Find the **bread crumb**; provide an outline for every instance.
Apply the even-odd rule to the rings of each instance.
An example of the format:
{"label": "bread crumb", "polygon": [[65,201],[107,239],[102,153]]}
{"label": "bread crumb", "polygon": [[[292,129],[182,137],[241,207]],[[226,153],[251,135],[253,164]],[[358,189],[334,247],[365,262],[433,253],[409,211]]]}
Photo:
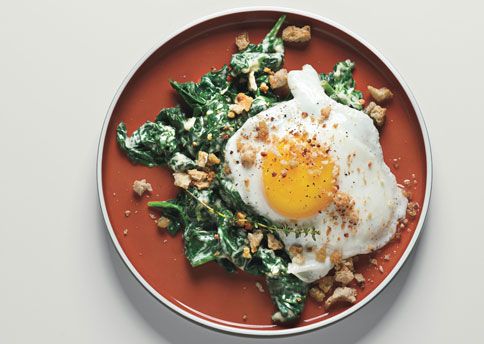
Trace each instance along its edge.
{"label": "bread crumb", "polygon": [[153,191],[151,184],[146,181],[146,179],[142,179],[140,180],[135,180],[132,187],[134,192],[140,196],[140,197],[147,191],[151,192],[152,191]]}
{"label": "bread crumb", "polygon": [[170,220],[167,218],[162,216],[158,219],[157,224],[158,228],[162,229],[166,229],[169,225],[170,224]]}
{"label": "bread crumb", "polygon": [[250,168],[255,164],[256,158],[256,154],[255,150],[251,147],[250,147],[243,149],[241,153],[241,162],[242,166],[246,168]]}
{"label": "bread crumb", "polygon": [[268,248],[272,250],[279,250],[283,248],[284,247],[282,243],[271,233],[270,232],[267,236]]}
{"label": "bread crumb", "polygon": [[269,89],[268,85],[264,82],[263,81],[259,87],[260,91],[264,93],[267,93]]}
{"label": "bread crumb", "polygon": [[293,26],[289,26],[284,29],[282,33],[282,38],[284,42],[293,43],[304,43],[310,41],[311,37],[311,31],[310,26],[306,25],[301,28],[299,27]]}
{"label": "bread crumb", "polygon": [[253,98],[243,93],[238,93],[235,99],[235,103],[242,106],[247,113],[249,111],[253,102]]}
{"label": "bread crumb", "polygon": [[261,242],[263,238],[263,234],[262,232],[258,230],[253,233],[248,233],[248,237],[250,248],[252,253],[255,253],[260,245]]}
{"label": "bread crumb", "polygon": [[365,107],[364,112],[370,116],[373,120],[375,124],[378,128],[380,128],[384,125],[386,117],[386,111],[387,109],[382,107],[378,105],[374,102],[370,102],[366,108]]}
{"label": "bread crumb", "polygon": [[126,236],[128,235],[128,229],[124,229],[123,231],[123,235]]}
{"label": "bread crumb", "polygon": [[257,132],[257,134],[256,138],[261,141],[267,141],[269,134],[269,129],[266,122],[264,120],[260,120],[262,121],[259,121],[256,128]]}
{"label": "bread crumb", "polygon": [[202,167],[202,168],[205,167],[208,161],[208,153],[203,151],[199,151],[198,153],[197,160],[197,166]]}
{"label": "bread crumb", "polygon": [[238,35],[235,39],[235,43],[239,51],[241,51],[247,48],[247,47],[250,43],[249,37],[247,32],[245,32],[243,33]]}
{"label": "bread crumb", "polygon": [[319,280],[318,283],[319,288],[325,293],[328,293],[331,289],[333,285],[334,281],[334,277],[332,276],[325,276]]}
{"label": "bread crumb", "polygon": [[365,280],[364,276],[360,273],[356,273],[355,275],[354,273],[354,277],[356,281],[360,286],[365,284]]}
{"label": "bread crumb", "polygon": [[328,119],[331,112],[331,106],[327,106],[323,108],[320,111],[321,116],[324,120]]}
{"label": "bread crumb", "polygon": [[256,288],[260,291],[258,292],[264,293],[265,291],[261,283],[257,281],[255,284]]}
{"label": "bread crumb", "polygon": [[221,160],[213,153],[210,153],[208,156],[208,163],[210,166],[215,165],[216,165],[220,164]]}
{"label": "bread crumb", "polygon": [[179,172],[175,172],[174,174],[173,172],[174,181],[174,185],[180,187],[187,190],[191,183],[191,179],[189,175],[187,173]]}
{"label": "bread crumb", "polygon": [[419,210],[419,204],[416,202],[412,201],[407,204],[407,214],[412,218],[416,216]]}
{"label": "bread crumb", "polygon": [[325,309],[327,310],[331,308],[334,304],[341,303],[347,303],[354,304],[356,301],[357,292],[356,289],[347,287],[340,287],[336,288],[332,295],[326,300],[325,305]]}
{"label": "bread crumb", "polygon": [[315,257],[316,261],[321,262],[321,263],[325,262],[326,258],[326,248],[323,246],[321,246],[315,253]]}
{"label": "bread crumb", "polygon": [[243,249],[242,257],[246,259],[250,259],[252,257],[250,253],[250,248],[246,246]]}
{"label": "bread crumb", "polygon": [[129,217],[131,215],[131,211],[130,210],[126,210],[124,213],[125,217]]}
{"label": "bread crumb", "polygon": [[270,83],[272,89],[274,90],[281,89],[285,89],[289,90],[289,87],[287,83],[287,69],[283,68],[281,69],[280,69],[272,75],[269,76],[269,85]]}
{"label": "bread crumb", "polygon": [[342,258],[341,256],[341,252],[339,251],[335,251],[331,254],[330,259],[331,263],[333,263],[333,265],[336,265],[340,263]]}
{"label": "bread crumb", "polygon": [[309,292],[309,296],[315,300],[317,302],[323,302],[325,297],[325,293],[322,290],[315,286],[314,286],[310,288]]}
{"label": "bread crumb", "polygon": [[380,104],[385,102],[393,98],[393,94],[388,88],[384,87],[378,89],[370,85],[367,86],[368,90],[375,101]]}
{"label": "bread crumb", "polygon": [[352,271],[346,267],[338,271],[336,271],[335,276],[335,281],[340,283],[345,286],[349,284],[354,279],[354,275]]}

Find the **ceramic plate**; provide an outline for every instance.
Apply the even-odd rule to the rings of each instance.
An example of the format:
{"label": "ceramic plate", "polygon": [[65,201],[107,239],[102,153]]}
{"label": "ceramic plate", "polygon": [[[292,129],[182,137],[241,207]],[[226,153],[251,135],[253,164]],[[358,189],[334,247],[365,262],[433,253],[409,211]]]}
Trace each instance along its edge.
{"label": "ceramic plate", "polygon": [[[252,335],[280,335],[297,333],[325,326],[343,318],[359,309],[377,295],[397,273],[413,248],[421,230],[429,202],[431,179],[431,160],[429,143],[422,116],[412,95],[400,76],[384,57],[360,38],[336,23],[313,14],[286,9],[249,8],[229,11],[201,19],[171,35],[139,61],[120,87],[107,114],[100,141],[98,159],[98,183],[100,202],[109,233],[117,250],[129,269],[145,288],[164,305],[193,321],[219,330]],[[158,230],[146,204],[150,200],[166,200],[174,197],[178,191],[173,185],[170,171],[163,168],[151,168],[131,164],[116,144],[115,128],[121,120],[132,130],[148,120],[153,120],[161,108],[174,106],[181,101],[169,85],[168,80],[195,81],[213,67],[219,68],[228,62],[235,49],[234,38],[239,32],[248,31],[252,42],[259,42],[281,14],[287,14],[286,24],[311,25],[312,39],[309,45],[302,49],[286,47],[285,66],[288,70],[299,69],[305,64],[311,64],[320,72],[329,72],[336,62],[351,58],[356,64],[354,75],[358,89],[364,91],[365,99],[370,99],[365,85],[386,85],[396,95],[388,108],[387,122],[381,136],[385,160],[400,183],[410,179],[413,199],[420,204],[420,212],[402,233],[400,240],[395,240],[373,255],[380,263],[383,271],[368,262],[370,257],[366,256],[359,260],[357,268],[368,280],[364,289],[359,291],[357,303],[349,307],[335,308],[327,312],[317,303],[309,299],[300,321],[289,328],[272,324],[271,318],[274,308],[267,292],[261,293],[254,284],[261,278],[242,273],[228,274],[215,262],[196,268],[191,268],[184,256],[181,234],[173,237]],[[141,198],[133,197],[131,186],[134,180],[145,178],[154,186],[154,192]],[[129,217],[124,216],[127,209],[132,213]],[[123,235],[126,228],[129,235]],[[389,260],[382,259],[388,254]]]}

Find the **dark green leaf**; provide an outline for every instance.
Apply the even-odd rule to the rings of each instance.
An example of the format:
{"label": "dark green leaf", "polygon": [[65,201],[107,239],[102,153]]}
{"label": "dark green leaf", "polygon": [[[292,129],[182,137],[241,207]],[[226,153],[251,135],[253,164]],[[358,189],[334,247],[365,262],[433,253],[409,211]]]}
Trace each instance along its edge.
{"label": "dark green leaf", "polygon": [[166,164],[168,160],[177,149],[177,145],[175,137],[175,131],[172,126],[167,126],[157,122],[155,123],[148,121],[133,133],[131,137],[127,137],[127,130],[125,125],[122,121],[118,126],[117,131],[117,140],[120,147],[124,150],[131,161],[152,167]]}
{"label": "dark green leaf", "polygon": [[283,323],[290,323],[295,321],[299,318],[304,306],[307,294],[308,288],[307,284],[298,279],[297,277],[291,274],[282,274],[274,278],[267,275],[266,279],[269,291],[273,302],[278,310],[273,314],[272,318],[274,322]]}
{"label": "dark green leaf", "polygon": [[188,219],[185,214],[183,206],[175,203],[176,200],[162,201],[148,202],[148,206],[151,207],[160,209],[163,215],[171,220],[167,230],[170,234],[174,235],[180,230],[184,228],[188,224]]}
{"label": "dark green leaf", "polygon": [[336,64],[333,71],[328,74],[320,73],[321,84],[327,95],[338,102],[352,107],[361,111],[362,106],[359,101],[363,96],[361,92],[355,89],[355,83],[352,73],[355,65],[351,60],[346,60]]}

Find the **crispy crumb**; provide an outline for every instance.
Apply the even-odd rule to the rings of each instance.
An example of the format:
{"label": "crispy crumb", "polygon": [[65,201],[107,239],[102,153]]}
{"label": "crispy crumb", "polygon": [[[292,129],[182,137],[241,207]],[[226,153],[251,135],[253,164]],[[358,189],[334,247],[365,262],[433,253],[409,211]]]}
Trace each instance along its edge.
{"label": "crispy crumb", "polygon": [[325,246],[321,246],[320,248],[316,250],[315,255],[316,262],[317,261],[322,263],[325,262],[326,258],[326,250]]}
{"label": "crispy crumb", "polygon": [[327,310],[331,308],[334,304],[339,303],[347,303],[354,304],[356,301],[356,297],[357,293],[356,289],[347,287],[339,287],[337,288],[336,288],[332,295],[326,300],[325,305],[325,309]]}
{"label": "crispy crumb", "polygon": [[331,263],[333,263],[333,265],[336,265],[340,263],[342,258],[341,252],[339,251],[335,251],[331,254],[330,259]]}
{"label": "crispy crumb", "polygon": [[385,254],[387,255],[384,255],[383,259],[387,261],[391,260],[390,259],[390,255],[389,254]]}
{"label": "crispy crumb", "polygon": [[247,32],[246,32],[239,34],[235,39],[235,43],[239,51],[246,49],[247,47],[250,43],[249,37]]}
{"label": "crispy crumb", "polygon": [[246,147],[248,148],[243,149],[240,156],[241,158],[241,162],[242,166],[246,168],[250,168],[255,164],[256,158],[256,154],[255,150],[251,147]]}
{"label": "crispy crumb", "polygon": [[186,173],[179,172],[175,172],[174,174],[173,172],[174,181],[174,185],[180,187],[187,190],[191,183],[191,179],[189,175]]}
{"label": "crispy crumb", "polygon": [[267,235],[267,240],[268,248],[272,250],[279,250],[283,248],[283,244],[271,233],[270,233],[268,234]]}
{"label": "crispy crumb", "polygon": [[278,91],[281,94],[285,94],[289,92],[288,79],[288,74],[287,69],[281,69],[275,73],[274,74],[269,76],[269,82],[270,86],[274,91]]}
{"label": "crispy crumb", "polygon": [[242,105],[245,111],[247,112],[249,111],[251,107],[253,102],[253,98],[243,93],[238,93],[235,99],[235,103],[239,105]]}
{"label": "crispy crumb", "polygon": [[267,141],[269,134],[269,129],[267,124],[264,120],[260,120],[257,125],[256,130],[257,130],[257,134],[256,138],[261,141]]}
{"label": "crispy crumb", "polygon": [[149,192],[153,191],[151,184],[146,181],[146,179],[142,179],[140,180],[135,180],[132,187],[133,187],[133,191],[141,197],[146,191],[150,191]]}
{"label": "crispy crumb", "polygon": [[331,106],[327,106],[323,108],[320,111],[321,116],[323,120],[326,120],[329,116],[331,112]]}
{"label": "crispy crumb", "polygon": [[370,264],[377,266],[378,264],[378,263],[377,259],[373,258],[372,258],[369,260]]}
{"label": "crispy crumb", "polygon": [[131,215],[131,211],[129,210],[125,210],[124,215],[126,216],[124,217],[129,217]]}
{"label": "crispy crumb", "polygon": [[268,85],[264,82],[263,81],[259,87],[260,91],[264,93],[267,93],[269,89]]}
{"label": "crispy crumb", "polygon": [[128,229],[127,228],[123,230],[123,235],[126,236],[128,235]]}
{"label": "crispy crumb", "polygon": [[378,269],[381,273],[384,273],[384,270],[382,265],[380,265],[379,264]]}
{"label": "crispy crumb", "polygon": [[206,166],[208,159],[208,153],[203,151],[199,151],[198,154],[196,164],[197,162],[197,166],[202,167],[202,168]]}
{"label": "crispy crumb", "polygon": [[309,289],[309,296],[315,300],[317,302],[323,302],[325,297],[325,293],[322,290],[315,286],[314,286]]}
{"label": "crispy crumb", "polygon": [[162,216],[158,219],[157,224],[158,228],[162,229],[166,229],[169,225],[170,224],[170,220],[167,218]]}
{"label": "crispy crumb", "polygon": [[364,112],[370,116],[373,120],[375,124],[378,128],[380,128],[384,125],[386,117],[386,111],[387,109],[382,107],[378,105],[374,102],[370,102],[366,108],[365,107]]}
{"label": "crispy crumb", "polygon": [[338,271],[336,271],[335,276],[335,281],[340,283],[345,286],[351,282],[354,278],[354,275],[351,270],[345,267],[345,268],[342,269]]}
{"label": "crispy crumb", "polygon": [[416,202],[412,201],[407,204],[407,214],[412,218],[416,216],[419,210],[419,204]]}
{"label": "crispy crumb", "polygon": [[202,181],[207,180],[208,174],[207,172],[201,171],[194,169],[192,169],[187,171],[192,181]]}
{"label": "crispy crumb", "polygon": [[325,276],[319,280],[318,283],[319,288],[325,293],[328,293],[331,289],[333,285],[334,281],[334,277],[332,276]]}
{"label": "crispy crumb", "polygon": [[242,317],[242,319],[245,323],[248,319],[248,316],[244,314]]}
{"label": "crispy crumb", "polygon": [[250,252],[250,248],[246,246],[243,249],[242,257],[246,259],[250,259],[252,257]]}
{"label": "crispy crumb", "polygon": [[255,253],[260,245],[261,242],[263,238],[263,234],[262,232],[258,230],[253,233],[248,233],[248,237],[250,248],[252,253]]}
{"label": "crispy crumb", "polygon": [[241,114],[244,110],[244,106],[241,104],[232,104],[229,106],[229,110],[237,115]]}
{"label": "crispy crumb", "polygon": [[264,73],[272,75],[273,74],[275,73],[269,68],[268,67],[264,67],[263,72],[264,70]]}
{"label": "crispy crumb", "polygon": [[261,283],[257,281],[255,284],[256,288],[260,291],[258,292],[264,293],[265,291]]}
{"label": "crispy crumb", "polygon": [[208,163],[210,166],[215,165],[216,165],[220,164],[221,160],[213,153],[210,153],[208,156]]}
{"label": "crispy crumb", "polygon": [[368,90],[375,101],[380,104],[385,102],[393,98],[393,94],[388,88],[384,87],[378,89],[370,85],[367,86]]}
{"label": "crispy crumb", "polygon": [[360,286],[365,284],[365,280],[364,276],[360,273],[356,273],[355,275],[354,273],[354,277],[356,281]]}
{"label": "crispy crumb", "polygon": [[304,43],[310,41],[311,37],[311,31],[310,26],[306,25],[301,28],[299,27],[293,26],[289,26],[284,29],[282,33],[282,38],[284,42],[293,43]]}

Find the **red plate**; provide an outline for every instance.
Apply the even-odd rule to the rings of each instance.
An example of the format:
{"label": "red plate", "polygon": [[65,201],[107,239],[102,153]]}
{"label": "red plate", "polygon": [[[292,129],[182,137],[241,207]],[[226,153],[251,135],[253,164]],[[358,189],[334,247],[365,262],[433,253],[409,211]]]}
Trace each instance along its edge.
{"label": "red plate", "polygon": [[[173,35],[144,57],[135,67],[122,84],[108,112],[101,135],[98,158],[98,184],[101,206],[110,235],[120,255],[128,267],[144,287],[165,305],[192,320],[217,329],[244,334],[269,335],[297,333],[330,324],[356,311],[378,294],[396,274],[414,246],[424,221],[430,194],[431,176],[430,146],[422,117],[411,93],[394,68],[378,53],[367,44],[346,29],[326,19],[307,13],[291,10],[274,10],[252,8],[222,13],[203,19]],[[291,327],[283,327],[272,324],[271,318],[274,308],[267,292],[260,293],[254,283],[260,279],[242,272],[230,274],[213,262],[193,269],[184,257],[181,234],[173,237],[158,230],[145,203],[150,200],[165,200],[175,197],[177,190],[172,184],[172,177],[167,169],[132,165],[116,144],[115,129],[119,121],[124,121],[131,132],[147,120],[153,120],[161,108],[174,106],[181,101],[169,85],[169,79],[181,81],[196,80],[213,67],[219,68],[228,62],[234,50],[234,36],[243,31],[248,31],[252,42],[259,42],[282,13],[287,13],[286,24],[311,25],[313,38],[305,49],[286,47],[285,66],[288,70],[299,69],[305,64],[311,64],[319,71],[329,72],[336,62],[349,58],[356,62],[355,77],[358,89],[363,89],[367,100],[366,85],[387,86],[396,94],[388,109],[388,119],[381,136],[385,160],[401,185],[405,179],[410,180],[413,199],[420,204],[420,212],[402,233],[400,240],[392,242],[373,255],[382,266],[383,272],[368,262],[369,257],[361,258],[356,268],[370,280],[363,290],[359,290],[358,301],[354,306],[337,308],[328,312],[309,299],[300,321]],[[153,185],[154,192],[141,198],[134,197],[131,186],[134,180],[145,178]],[[127,209],[132,213],[129,217],[124,216]],[[398,169],[392,159],[398,159]],[[382,259],[389,254],[390,260]]]}

